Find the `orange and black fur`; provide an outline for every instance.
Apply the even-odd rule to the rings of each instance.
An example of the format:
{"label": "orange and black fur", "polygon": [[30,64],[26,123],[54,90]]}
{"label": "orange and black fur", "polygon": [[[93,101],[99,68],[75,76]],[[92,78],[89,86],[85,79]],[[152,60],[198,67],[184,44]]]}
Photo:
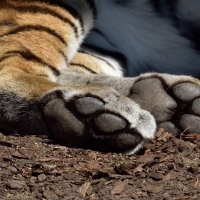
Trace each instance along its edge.
{"label": "orange and black fur", "polygon": [[155,121],[152,115],[147,111],[141,109],[133,100],[139,103],[135,98],[130,99],[132,92],[131,87],[138,81],[159,78],[166,82],[169,86],[177,84],[180,80],[189,81],[199,85],[198,81],[189,77],[176,78],[170,82],[170,75],[149,74],[138,78],[130,78],[126,79],[122,78],[123,71],[121,66],[121,62],[111,57],[100,54],[86,46],[80,47],[85,37],[93,26],[97,13],[96,3],[92,0],[47,1],[43,0],[2,0],[0,6],[0,128],[12,133],[16,132],[20,134],[50,134],[59,142],[66,145],[84,147],[91,143],[98,141],[111,149],[128,153],[133,153],[140,149],[147,141],[153,138],[156,127]]}
{"label": "orange and black fur", "polygon": [[[77,109],[76,113],[80,113],[81,117],[71,113],[75,108],[74,101],[81,98],[82,96],[86,96],[82,103],[89,104],[99,104],[95,110],[99,110],[98,106],[105,103],[99,96],[98,87],[92,85],[88,86],[75,85],[73,82],[64,86],[58,82],[59,76],[64,73],[70,73],[70,77],[74,74],[106,74],[105,66],[110,67],[114,74],[118,76],[122,74],[121,69],[116,68],[99,56],[93,56],[85,50],[81,50],[77,53],[80,45],[85,36],[92,27],[96,14],[94,1],[72,1],[71,5],[65,4],[65,9],[57,5],[58,1],[46,1],[40,0],[36,1],[28,0],[2,0],[0,6],[0,93],[1,97],[0,108],[1,112],[0,117],[1,128],[11,132],[26,133],[53,133],[54,137],[64,144],[80,146],[91,141],[94,136],[93,130],[88,125],[84,127],[85,120],[81,119],[83,114]],[[69,127],[63,131],[62,126],[58,123],[70,123]],[[103,93],[108,92],[113,93],[110,89],[102,88]],[[51,114],[59,116],[55,116],[57,121],[51,121]],[[69,110],[64,108],[67,103],[70,105]],[[61,119],[60,118],[68,118],[69,122]],[[114,116],[110,115],[118,120],[123,120]],[[54,123],[53,127],[47,125]],[[51,113],[58,110],[57,114]],[[63,139],[63,134],[70,134],[65,136]],[[118,94],[108,94],[112,96]],[[89,102],[86,101],[89,97]]]}

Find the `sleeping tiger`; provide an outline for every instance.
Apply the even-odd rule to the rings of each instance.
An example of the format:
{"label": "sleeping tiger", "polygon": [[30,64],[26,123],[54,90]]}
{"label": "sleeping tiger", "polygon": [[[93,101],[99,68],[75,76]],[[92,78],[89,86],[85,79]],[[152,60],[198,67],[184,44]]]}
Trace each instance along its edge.
{"label": "sleeping tiger", "polygon": [[[177,134],[180,131],[200,133],[200,81],[196,78],[200,78],[200,11],[200,0],[175,0],[171,1],[159,0],[20,0],[1,0],[0,11],[0,127],[4,132],[24,134],[48,134],[61,144],[76,147],[87,147],[132,154],[142,148],[144,144],[153,138],[157,127],[162,127],[173,134]],[[195,78],[186,75],[193,75]]]}

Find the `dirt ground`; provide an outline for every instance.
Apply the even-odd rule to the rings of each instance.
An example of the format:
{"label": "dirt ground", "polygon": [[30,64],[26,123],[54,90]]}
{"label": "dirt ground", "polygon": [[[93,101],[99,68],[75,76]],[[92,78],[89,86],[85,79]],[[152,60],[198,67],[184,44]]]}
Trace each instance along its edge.
{"label": "dirt ground", "polygon": [[138,155],[129,156],[115,153],[104,153],[88,150],[69,148],[55,144],[47,137],[30,135],[26,136],[6,136],[0,133],[0,199],[17,200],[30,200],[34,199],[41,200],[69,200],[77,200],[81,199],[90,200],[106,200],[117,199],[121,200],[138,199],[150,199],[169,200],[174,199],[178,200],[191,199],[200,199],[200,135],[195,134],[185,135],[181,135],[178,137],[174,137],[165,132],[161,129],[156,134],[156,139],[146,145],[143,151]]}

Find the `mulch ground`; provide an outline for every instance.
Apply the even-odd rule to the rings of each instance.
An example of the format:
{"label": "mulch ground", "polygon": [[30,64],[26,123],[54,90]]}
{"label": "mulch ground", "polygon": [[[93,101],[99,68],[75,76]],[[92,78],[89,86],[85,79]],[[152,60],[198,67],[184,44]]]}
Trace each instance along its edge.
{"label": "mulch ground", "polygon": [[121,200],[142,199],[155,200],[153,199],[166,200],[174,199],[178,200],[191,199],[200,199],[200,135],[195,134],[183,135],[176,137],[170,135],[161,129],[156,134],[156,139],[146,145],[143,151],[138,155],[129,156],[115,153],[103,153],[95,151],[71,148],[55,144],[49,139],[43,136],[6,136],[0,133],[0,199],[17,200],[30,200],[34,199],[41,200],[77,200],[81,199],[90,200],[106,200],[117,199]]}

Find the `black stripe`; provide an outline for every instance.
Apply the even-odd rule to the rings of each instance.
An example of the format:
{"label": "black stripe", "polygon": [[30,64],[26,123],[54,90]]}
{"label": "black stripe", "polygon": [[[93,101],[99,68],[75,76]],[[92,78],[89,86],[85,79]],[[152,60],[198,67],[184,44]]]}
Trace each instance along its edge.
{"label": "black stripe", "polygon": [[13,26],[17,24],[12,21],[8,21],[10,20],[6,21],[0,21],[0,26]]}
{"label": "black stripe", "polygon": [[74,63],[70,63],[71,66],[78,66],[85,69],[86,70],[92,73],[92,74],[96,74],[98,73],[92,70],[86,66],[82,64]]}
{"label": "black stripe", "polygon": [[68,59],[67,56],[64,54],[65,53],[59,50],[58,52],[62,55],[66,63],[67,66],[69,62],[68,63]]}
{"label": "black stripe", "polygon": [[[0,60],[0,62],[4,61],[4,60],[17,55],[17,54],[21,56],[25,59],[29,61],[37,62],[38,63],[44,66],[46,66],[51,70],[53,71],[53,74],[57,76],[61,74],[60,73],[59,70],[55,69],[57,68],[53,66],[48,64],[49,63],[44,62],[41,58],[32,53],[30,50],[27,49],[23,51],[18,50],[12,51],[10,51],[6,52]],[[10,54],[12,55],[9,55]]]}
{"label": "black stripe", "polygon": [[124,54],[123,54],[119,52],[107,50],[100,47],[98,47],[94,45],[91,45],[85,44],[84,43],[83,48],[85,47],[89,49],[91,49],[98,53],[98,52],[103,55],[112,57],[114,59],[119,62],[121,66],[125,69],[127,68],[127,59]]}
{"label": "black stripe", "polygon": [[98,13],[96,4],[94,0],[86,0],[86,2],[87,2],[89,6],[92,11],[94,19],[98,18],[97,17],[97,15]]}
{"label": "black stripe", "polygon": [[[83,23],[82,19],[80,15],[73,7],[69,5],[64,2],[60,1],[51,0],[45,1],[47,0],[34,0],[30,3],[38,2],[41,3],[41,2],[45,3],[49,5],[57,6],[63,8],[68,12],[76,19],[80,22],[80,25],[82,29],[83,32],[84,30]],[[51,9],[37,6],[24,6],[16,7],[13,5],[9,5],[9,6],[17,9],[17,8],[19,9],[25,7],[23,8],[30,9],[27,7],[35,7],[36,9],[35,13],[36,11],[37,13],[37,8],[41,13],[43,12],[42,10],[49,12],[52,15],[59,18],[59,19],[63,20],[71,25],[72,25],[73,28],[75,28],[75,32],[77,36],[78,34],[77,27],[73,23],[63,16],[59,14],[55,11]],[[24,0],[24,1],[29,3],[31,2],[28,0]],[[34,8],[33,10],[32,12],[34,12]],[[29,11],[31,12],[31,10]]]}
{"label": "black stripe", "polygon": [[[31,6],[18,6],[10,5],[11,8],[17,11],[23,12],[36,13],[45,14],[49,14],[59,19],[65,23],[69,24],[74,30],[76,37],[78,37],[78,29],[75,24],[68,19],[61,15],[55,11],[46,7],[35,6],[29,5]],[[76,11],[69,8],[68,9],[69,13],[76,19],[78,19],[80,22],[81,27],[82,25],[82,23],[80,17]]]}
{"label": "black stripe", "polygon": [[49,76],[44,74],[37,74],[37,76],[48,78],[49,78]]}
{"label": "black stripe", "polygon": [[82,30],[84,31],[83,21],[82,20],[82,16],[80,16],[80,13],[78,11],[68,4],[66,0],[62,1],[62,0],[61,1],[55,0],[50,0],[48,1],[51,5],[55,5],[63,8],[69,12],[73,17],[79,20]]}
{"label": "black stripe", "polygon": [[106,60],[101,57],[98,56],[88,52],[88,51],[79,50],[78,52],[80,53],[87,54],[98,59],[103,61],[113,69],[115,70],[115,68]]}
{"label": "black stripe", "polygon": [[[83,32],[84,32],[84,24],[82,18],[82,17],[79,12],[80,11],[76,10],[76,6],[72,7],[74,6],[69,5],[69,3],[65,0],[61,1],[49,0],[49,2],[53,5],[62,6],[60,7],[64,8],[72,14],[75,18],[79,19]],[[94,20],[95,19],[97,18],[97,7],[94,1],[95,0],[83,0],[86,1],[92,12]]]}
{"label": "black stripe", "polygon": [[0,36],[1,37],[9,35],[16,34],[20,32],[29,31],[35,30],[37,31],[44,32],[42,31],[49,33],[51,35],[52,35],[58,39],[64,44],[67,45],[67,44],[64,39],[65,38],[63,38],[57,33],[53,30],[44,26],[38,25],[37,26],[31,25],[25,25],[27,26],[22,26],[15,28],[17,29],[12,30],[9,32],[5,34],[1,35]]}
{"label": "black stripe", "polygon": [[13,56],[14,55],[5,55],[0,58],[0,63]]}

